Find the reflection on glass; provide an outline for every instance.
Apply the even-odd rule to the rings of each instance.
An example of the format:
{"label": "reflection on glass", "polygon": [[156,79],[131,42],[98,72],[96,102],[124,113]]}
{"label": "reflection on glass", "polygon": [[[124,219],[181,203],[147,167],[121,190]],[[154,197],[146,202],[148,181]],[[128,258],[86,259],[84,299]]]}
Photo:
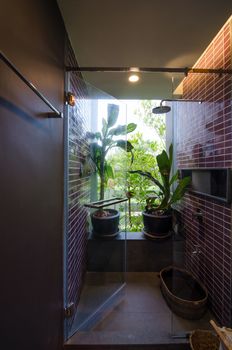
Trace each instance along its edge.
{"label": "reflection on glass", "polygon": [[[121,203],[96,209],[85,209],[84,204],[101,200],[107,200],[113,197],[125,197],[126,187],[126,167],[120,174],[120,189],[116,187],[118,168],[111,163],[112,155],[126,153],[131,154],[132,146],[127,140],[127,134],[133,131],[137,126],[131,122],[127,125],[125,105],[79,79],[75,80],[71,73],[70,84],[81,87],[82,96],[78,96],[81,90],[76,90],[76,103],[74,107],[68,106],[68,157],[67,161],[68,169],[68,188],[67,240],[66,245],[68,264],[66,287],[66,303],[71,303],[73,298],[77,298],[75,317],[67,324],[69,338],[77,330],[84,330],[93,325],[93,315],[96,320],[99,315],[107,311],[120,297],[120,291],[124,284],[125,279],[125,204]],[[86,236],[85,218],[87,214],[89,225],[87,231],[89,237]],[[75,91],[74,86],[71,91]]]}

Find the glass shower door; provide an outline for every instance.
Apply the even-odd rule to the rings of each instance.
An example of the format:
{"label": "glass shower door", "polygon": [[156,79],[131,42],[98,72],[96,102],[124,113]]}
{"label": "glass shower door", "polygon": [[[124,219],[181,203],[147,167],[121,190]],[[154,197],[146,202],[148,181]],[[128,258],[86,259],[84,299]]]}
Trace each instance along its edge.
{"label": "glass shower door", "polygon": [[[208,260],[208,254],[211,247],[204,244],[207,236],[213,234],[208,229],[212,223],[210,218],[205,215],[206,211],[210,210],[211,204],[206,202],[204,197],[195,194],[191,192],[187,192],[183,200],[176,206],[175,217],[175,231],[173,237],[173,266],[175,267],[170,273],[171,279],[170,286],[171,292],[176,297],[171,302],[173,311],[172,316],[172,336],[176,337],[185,338],[195,329],[212,329],[209,322],[213,317],[208,307],[206,286],[207,288],[208,271],[211,267],[213,261]],[[203,149],[199,139],[204,131],[202,118],[207,119],[205,115],[205,105],[194,102],[172,102],[173,140],[175,157],[174,162],[175,170],[180,169],[203,168]],[[212,146],[208,142],[209,152]],[[212,108],[208,103],[208,107]]]}
{"label": "glass shower door", "polygon": [[[66,338],[70,337],[78,330],[86,331],[92,329],[94,325],[122,296],[123,288],[125,284],[125,264],[126,246],[125,221],[126,201],[121,202],[118,198],[125,198],[125,186],[126,180],[125,169],[116,167],[117,157],[122,157],[126,150],[126,133],[121,125],[126,125],[126,109],[123,103],[119,102],[110,96],[88,84],[74,75],[76,73],[69,73],[67,91],[72,91],[76,99],[75,106],[68,106],[66,116],[66,145],[67,143],[65,162],[66,175],[65,216],[65,240],[66,244],[65,257],[65,302],[67,309],[71,311],[65,323],[65,330]],[[118,212],[119,226],[113,234],[106,228],[102,235],[100,231],[93,228],[93,218],[100,216],[100,220],[109,214]],[[108,202],[101,208],[103,198],[107,201],[115,197],[110,207]],[[104,154],[104,164],[100,163]]]}

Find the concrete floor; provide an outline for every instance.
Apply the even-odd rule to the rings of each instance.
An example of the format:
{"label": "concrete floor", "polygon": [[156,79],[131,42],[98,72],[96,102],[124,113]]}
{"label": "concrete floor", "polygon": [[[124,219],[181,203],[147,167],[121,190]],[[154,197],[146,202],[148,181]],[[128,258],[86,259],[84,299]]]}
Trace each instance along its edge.
{"label": "concrete floor", "polygon": [[[75,333],[76,330],[80,328],[85,330],[89,330],[91,326],[91,323],[86,325],[84,324],[99,307],[116,292],[125,281],[125,277],[123,273],[119,272],[115,273],[102,273],[88,272],[85,277],[85,281],[78,306],[75,318],[72,327],[69,334],[71,335]],[[109,309],[112,310],[112,308]]]}
{"label": "concrete floor", "polygon": [[100,344],[104,345],[109,344],[143,344],[147,345],[152,344],[183,344],[189,342],[185,339],[176,339],[171,336],[182,335],[195,329],[210,329],[209,321],[211,317],[209,311],[200,321],[191,321],[185,320],[173,314],[168,307],[160,291],[158,274],[154,272],[131,272],[127,274],[127,284],[125,290],[125,294],[121,301],[99,322],[88,332],[78,332],[70,338],[67,344]]}

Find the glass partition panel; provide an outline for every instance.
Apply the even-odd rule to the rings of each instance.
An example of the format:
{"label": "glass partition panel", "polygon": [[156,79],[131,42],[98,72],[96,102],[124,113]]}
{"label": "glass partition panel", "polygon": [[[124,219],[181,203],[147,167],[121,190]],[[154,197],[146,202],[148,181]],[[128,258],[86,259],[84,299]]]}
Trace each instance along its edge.
{"label": "glass partition panel", "polygon": [[71,91],[75,98],[75,104],[71,106],[67,104],[65,120],[66,127],[65,156],[65,261],[65,301],[68,317],[65,326],[66,339],[79,330],[89,330],[104,313],[108,311],[121,296],[125,280],[125,272],[126,236],[125,232],[126,188],[126,169],[122,166],[118,167],[117,162],[125,152],[129,154],[126,139],[127,132],[126,109],[124,103],[117,100],[92,86],[80,79],[73,73],[69,73],[67,81],[67,92]]}

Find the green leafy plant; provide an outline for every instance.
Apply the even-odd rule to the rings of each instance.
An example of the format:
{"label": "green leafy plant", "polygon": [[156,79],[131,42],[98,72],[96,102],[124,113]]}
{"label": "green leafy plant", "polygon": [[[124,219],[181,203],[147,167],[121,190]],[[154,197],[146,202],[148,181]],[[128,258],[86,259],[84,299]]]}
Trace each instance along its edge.
{"label": "green leafy plant", "polygon": [[117,177],[114,178],[113,182],[114,186],[113,187],[114,195],[117,196],[126,188],[128,192],[133,192],[133,196],[130,200],[132,206],[128,205],[127,220],[127,231],[141,231],[143,226],[142,219],[140,214],[146,204],[147,193],[152,189],[152,185],[149,179],[130,173],[125,171],[129,168],[133,170],[139,169],[143,164],[143,171],[151,171],[153,176],[161,180],[156,162],[154,162],[154,154],[159,154],[163,148],[159,139],[151,140],[147,140],[141,132],[137,132],[130,136],[130,142],[134,145],[133,151],[134,159],[132,165],[130,154],[123,152],[116,152],[111,154],[109,158],[110,163],[114,169],[117,169]]}
{"label": "green leafy plant", "polygon": [[[143,230],[143,220],[140,214],[145,206],[148,193],[153,188],[152,184],[148,178],[142,177],[135,174],[130,174],[128,171],[126,176],[125,171],[130,167],[130,170],[140,169],[142,163],[142,170],[151,172],[153,176],[161,181],[160,175],[158,172],[158,167],[154,159],[154,155],[160,154],[165,145],[165,132],[166,128],[165,117],[162,115],[155,115],[151,112],[153,107],[159,104],[159,101],[151,100],[141,100],[133,110],[133,118],[138,121],[141,131],[134,133],[128,138],[135,148],[133,149],[134,159],[133,164],[130,166],[130,155],[126,153],[117,152],[110,154],[110,160],[112,165],[117,171],[117,176],[112,182],[114,185],[113,189],[116,196],[127,188],[128,192],[133,192],[133,196],[128,203],[128,212],[126,212],[126,230],[134,232]],[[153,138],[151,141],[146,133],[150,128],[150,134],[153,134]]]}
{"label": "green leafy plant", "polygon": [[106,157],[108,153],[112,148],[117,147],[122,149],[131,154],[131,162],[133,162],[133,148],[132,144],[128,141],[121,139],[115,139],[115,137],[128,134],[132,132],[136,129],[137,125],[133,123],[130,123],[126,125],[121,125],[115,126],[118,118],[119,110],[119,106],[114,104],[108,104],[107,111],[107,119],[103,118],[102,123],[102,128],[101,132],[89,133],[88,137],[95,141],[90,144],[90,148],[91,158],[95,165],[100,178],[100,194],[99,199],[102,200],[104,199],[105,187],[107,183],[109,178],[114,178],[114,172],[111,164],[107,161]]}
{"label": "green leafy plant", "polygon": [[[148,190],[145,210],[149,213],[157,212],[160,214],[166,213],[170,211],[172,207],[172,205],[179,201],[184,195],[191,180],[191,177],[185,177],[182,179],[178,179],[178,171],[171,177],[171,172],[173,160],[173,145],[171,144],[169,148],[169,154],[164,150],[158,155],[156,157],[157,164],[161,179],[161,181],[153,176],[150,172],[141,170],[130,171],[131,174],[138,174],[148,179],[155,185],[155,189],[149,192]],[[173,185],[178,184],[173,192],[171,190]]]}

